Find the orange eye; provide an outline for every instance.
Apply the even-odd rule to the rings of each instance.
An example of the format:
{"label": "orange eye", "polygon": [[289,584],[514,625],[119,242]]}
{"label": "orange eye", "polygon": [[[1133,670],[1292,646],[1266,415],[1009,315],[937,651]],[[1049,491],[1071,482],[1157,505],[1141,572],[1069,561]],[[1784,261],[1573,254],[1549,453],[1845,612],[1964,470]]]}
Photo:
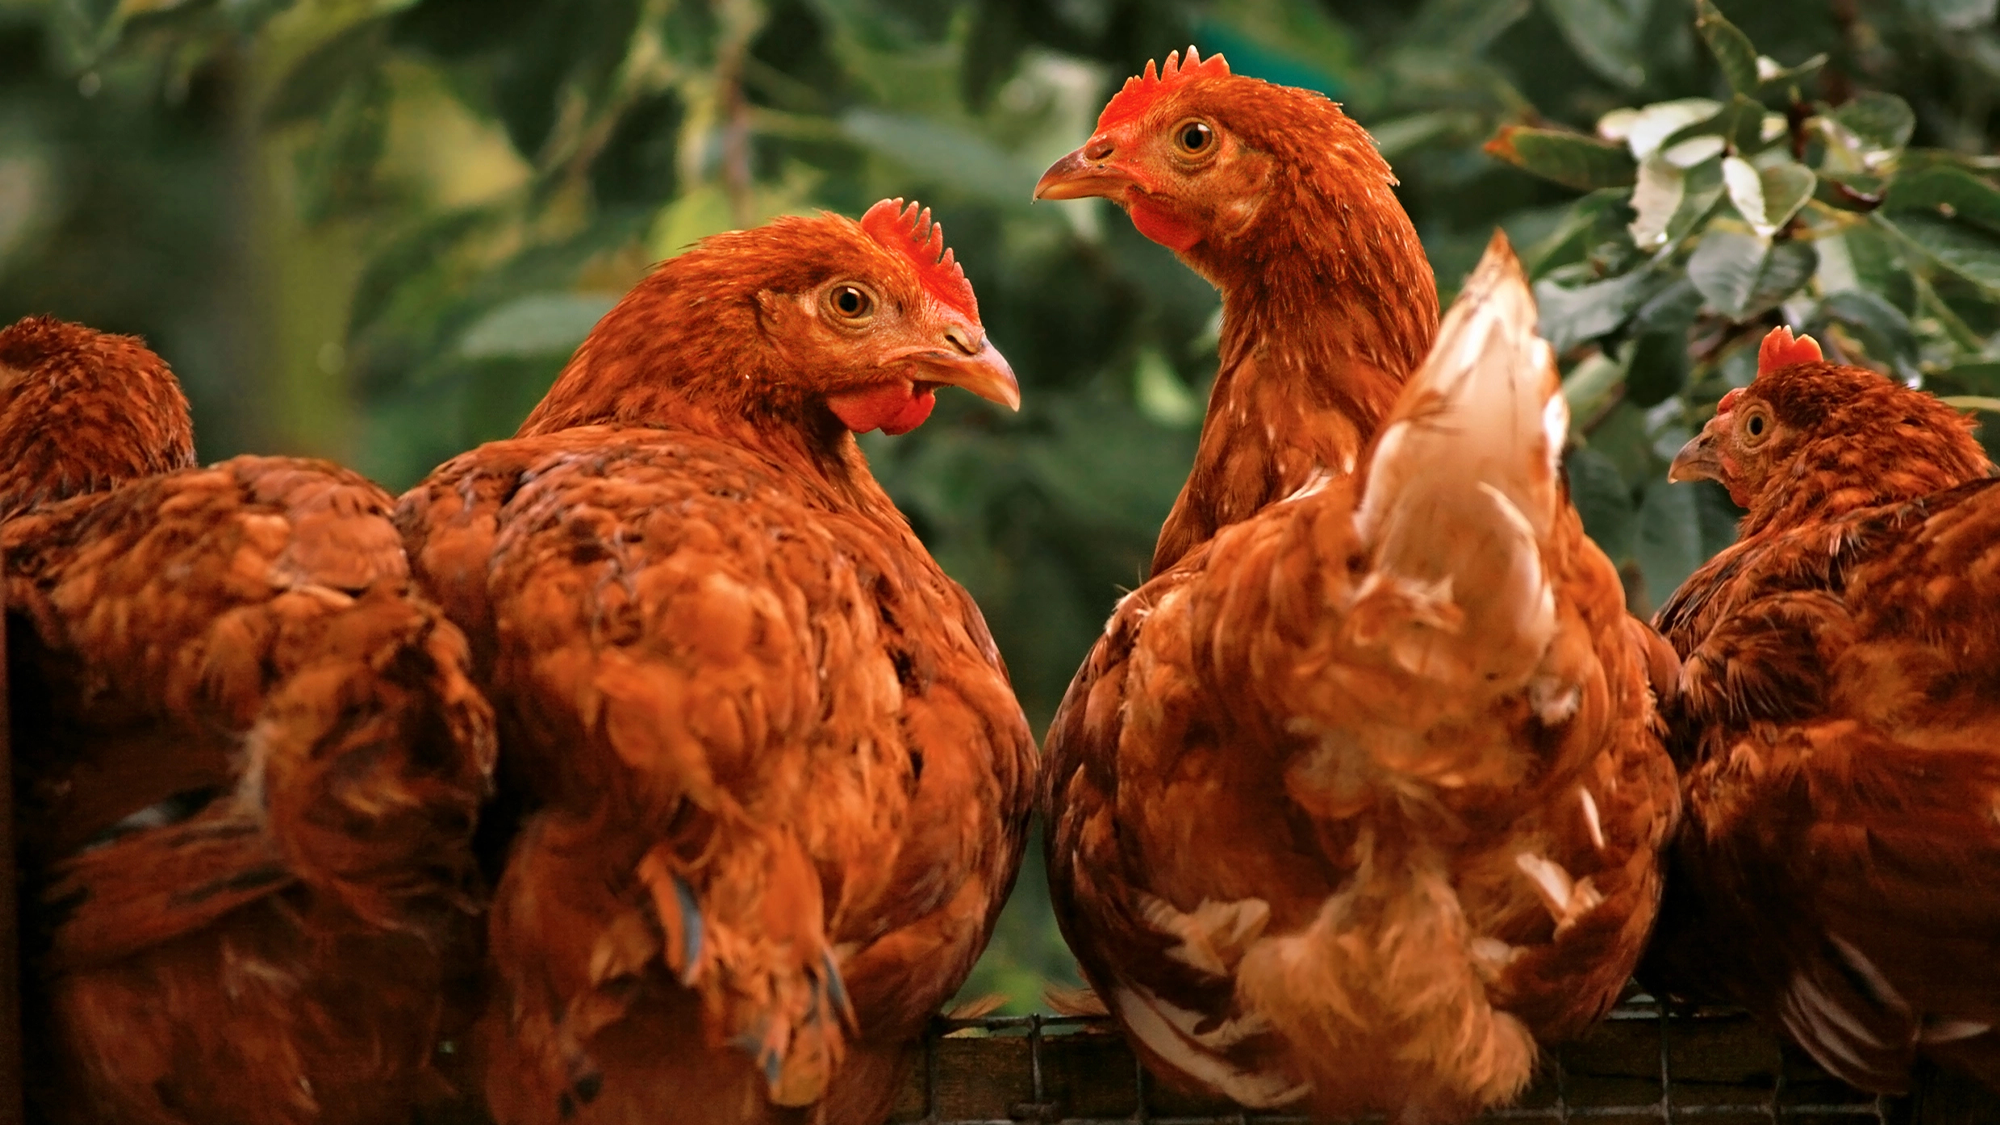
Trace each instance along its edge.
{"label": "orange eye", "polygon": [[868,291],[855,284],[843,283],[831,287],[827,292],[825,303],[828,310],[838,319],[852,323],[863,322],[871,316],[875,301]]}
{"label": "orange eye", "polygon": [[1754,445],[1760,443],[1768,436],[1772,428],[1772,423],[1766,411],[1759,405],[1751,408],[1746,412],[1742,424],[1742,431],[1747,445]]}
{"label": "orange eye", "polygon": [[1176,126],[1174,133],[1177,146],[1185,153],[1192,155],[1198,155],[1206,152],[1214,146],[1214,133],[1209,125],[1197,119],[1190,119]]}

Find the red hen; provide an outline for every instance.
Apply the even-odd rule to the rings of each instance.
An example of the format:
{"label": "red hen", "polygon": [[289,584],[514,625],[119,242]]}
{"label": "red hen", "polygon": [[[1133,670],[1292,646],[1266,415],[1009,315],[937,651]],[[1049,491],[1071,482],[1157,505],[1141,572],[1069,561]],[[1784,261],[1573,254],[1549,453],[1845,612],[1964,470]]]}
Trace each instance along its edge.
{"label": "red hen", "polygon": [[990,635],[970,597],[939,570],[870,473],[851,431],[906,431],[928,416],[937,386],[954,384],[1013,407],[1019,398],[1012,372],[984,335],[973,294],[927,213],[881,202],[859,224],[831,214],[714,236],[658,268],[600,322],[516,436],[459,456],[404,498],[400,518],[425,576],[469,634],[501,713],[504,783],[526,810],[497,893],[490,934],[497,989],[481,1033],[486,1090],[498,1121],[514,1123],[799,1122],[870,1125],[885,1116],[909,1048],[970,971],[1017,871],[1034,774],[1033,744]]}
{"label": "red hen", "polygon": [[1756,380],[1725,397],[1714,419],[1675,458],[1673,480],[1719,480],[1746,509],[1738,541],[1698,570],[1661,609],[1656,623],[1685,659],[1685,692],[1668,711],[1687,804],[1648,978],[1681,995],[1737,1002],[1786,1032],[1834,1075],[1871,1092],[1906,1090],[1915,1060],[1927,1056],[2000,1089],[2000,966],[1993,956],[2000,929],[2000,506],[2000,485],[1966,418],[1932,396],[1868,370],[1822,362],[1817,345],[1780,327],[1766,340]]}
{"label": "red hen", "polygon": [[1146,1061],[1171,1082],[1259,1107],[1299,1104],[1324,1117],[1386,1111],[1405,1121],[1457,1120],[1516,1094],[1532,1075],[1538,1037],[1576,1032],[1614,1002],[1640,949],[1658,897],[1657,850],[1674,814],[1672,771],[1654,729],[1646,629],[1627,615],[1615,570],[1583,535],[1556,468],[1567,417],[1524,276],[1498,238],[1431,347],[1436,303],[1428,266],[1368,136],[1322,97],[1235,76],[1193,54],[1125,84],[1089,142],[1043,177],[1042,197],[1108,196],[1224,292],[1223,356],[1192,475],[1162,533],[1151,581],[1123,600],[1070,690],[1049,736],[1044,795],[1051,883],[1059,918],[1089,980]]}
{"label": "red hen", "polygon": [[0,332],[0,428],[9,664],[21,857],[31,886],[26,908],[35,1100],[53,1121],[201,1125],[370,1125],[408,1118],[413,1106],[447,1092],[433,1054],[454,1028],[453,973],[475,960],[477,885],[470,836],[495,746],[490,711],[471,683],[464,637],[414,592],[386,493],[325,462],[249,457],[195,469],[185,400],[168,368],[139,342],[37,317]]}

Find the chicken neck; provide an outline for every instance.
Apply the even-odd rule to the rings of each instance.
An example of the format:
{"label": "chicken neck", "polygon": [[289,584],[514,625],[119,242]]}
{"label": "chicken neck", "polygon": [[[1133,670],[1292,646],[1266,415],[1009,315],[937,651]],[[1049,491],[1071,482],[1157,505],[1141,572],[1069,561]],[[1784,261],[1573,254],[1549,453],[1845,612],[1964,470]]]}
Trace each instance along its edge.
{"label": "chicken neck", "polygon": [[1219,371],[1212,389],[1193,468],[1161,532],[1152,567],[1157,575],[1226,525],[1238,522],[1298,491],[1323,474],[1351,474],[1405,381],[1423,360],[1437,328],[1437,303],[1434,277],[1408,219],[1384,186],[1368,208],[1322,198],[1320,207],[1286,206],[1262,248],[1231,261],[1201,261],[1199,248],[1189,262],[1223,290],[1224,311]]}

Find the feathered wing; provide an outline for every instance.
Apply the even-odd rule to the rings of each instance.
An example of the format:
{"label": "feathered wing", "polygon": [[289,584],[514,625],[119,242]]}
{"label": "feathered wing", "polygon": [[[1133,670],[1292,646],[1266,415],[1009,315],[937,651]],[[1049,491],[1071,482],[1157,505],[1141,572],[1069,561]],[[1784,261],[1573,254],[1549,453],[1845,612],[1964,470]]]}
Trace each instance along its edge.
{"label": "feathered wing", "polygon": [[761,1121],[773,1106],[824,1104],[833,1123],[886,1113],[904,1043],[956,989],[985,941],[1018,862],[1033,760],[1023,720],[977,611],[922,553],[898,518],[851,510],[753,456],[705,439],[654,431],[587,428],[486,446],[449,464],[405,500],[402,519],[420,566],[491,658],[510,781],[531,798],[496,898],[490,933],[501,991],[483,1032],[489,1093],[500,1121],[644,1121],[675,1113]]}
{"label": "feathered wing", "polygon": [[1790,1034],[1828,1069],[1854,1085],[1887,1093],[1904,1089],[1917,1056],[1929,1054],[2000,1087],[2000,972],[1994,969],[2000,902],[2000,670],[2000,487],[1982,480],[1926,499],[1744,541],[1691,578],[1662,613],[1662,628],[1687,655],[1687,691],[1670,715],[1689,758],[1688,821],[1674,849],[1675,868],[1648,977],[1675,991],[1741,1002]]}
{"label": "feathered wing", "polygon": [[1658,899],[1657,851],[1674,812],[1673,776],[1654,727],[1643,635],[1626,616],[1616,572],[1583,535],[1556,470],[1566,419],[1547,345],[1533,336],[1534,306],[1512,254],[1497,243],[1446,317],[1436,345],[1379,436],[1363,485],[1331,477],[1223,532],[1122,602],[1052,727],[1046,778],[1051,874],[1061,921],[1089,977],[1151,1063],[1182,1081],[1261,1106],[1307,1098],[1319,1113],[1459,1117],[1516,1093],[1532,1071],[1535,1035],[1573,1033],[1613,1003],[1637,956]]}
{"label": "feathered wing", "polygon": [[36,895],[28,919],[46,1027],[43,1091],[57,1119],[165,1122],[380,1122],[441,1091],[432,1052],[457,1029],[453,977],[474,955],[480,890],[469,844],[495,747],[490,711],[471,682],[463,636],[413,590],[385,494],[360,478],[324,463],[245,457],[206,469],[184,470],[32,511],[4,525],[22,855]]}

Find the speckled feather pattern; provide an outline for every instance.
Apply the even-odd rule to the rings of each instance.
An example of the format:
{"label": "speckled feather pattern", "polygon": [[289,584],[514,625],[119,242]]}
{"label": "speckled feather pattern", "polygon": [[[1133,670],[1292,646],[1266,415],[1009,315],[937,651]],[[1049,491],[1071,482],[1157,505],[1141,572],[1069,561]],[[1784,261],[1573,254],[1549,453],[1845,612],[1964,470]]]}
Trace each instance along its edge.
{"label": "speckled feather pattern", "polygon": [[135,337],[112,335],[44,316],[27,317],[0,331],[0,495],[0,519],[34,506],[194,464],[192,423],[184,393],[162,360]]}
{"label": "speckled feather pattern", "polygon": [[[1534,1071],[1538,1040],[1578,1033],[1613,1004],[1640,953],[1659,897],[1659,852],[1676,813],[1673,769],[1661,745],[1648,660],[1657,639],[1626,613],[1620,581],[1553,482],[1546,455],[1523,452],[1524,465],[1539,460],[1551,527],[1535,555],[1548,586],[1548,639],[1531,647],[1516,687],[1400,660],[1370,622],[1400,620],[1427,587],[1406,587],[1360,528],[1361,482],[1335,473],[1222,529],[1122,600],[1068,693],[1049,735],[1043,782],[1052,898],[1085,974],[1150,1067],[1172,1084],[1261,1106],[1295,1105],[1329,1119],[1382,1111],[1401,1122],[1457,1121],[1516,1095]],[[1507,573],[1480,572],[1474,583],[1445,594],[1432,620],[1473,665],[1518,642],[1481,624],[1515,615],[1493,592]],[[1534,312],[1517,269],[1515,333],[1531,338]],[[1452,550],[1450,521],[1421,520],[1419,533]]]}
{"label": "speckled feather pattern", "polygon": [[[498,986],[482,1037],[488,1090],[500,1122],[789,1121],[871,1125],[885,1112],[904,1058],[930,1015],[955,992],[983,945],[1017,868],[1033,774],[1032,745],[993,643],[969,597],[939,571],[883,497],[872,507],[756,453],[688,432],[589,426],[491,444],[449,463],[403,502],[402,516],[421,570],[490,657],[510,779],[533,806],[498,892],[490,931]],[[770,1104],[797,1090],[814,1106],[808,1119]]]}
{"label": "speckled feather pattern", "polygon": [[464,637],[413,589],[387,495],[358,476],[324,462],[250,457],[138,480],[29,511],[4,524],[15,764],[32,973],[35,1095],[52,1121],[193,1125],[363,1125],[405,1119],[414,1106],[452,1093],[436,1050],[468,1021],[453,978],[475,959],[480,888],[470,838],[496,748],[490,709],[472,683]]}

